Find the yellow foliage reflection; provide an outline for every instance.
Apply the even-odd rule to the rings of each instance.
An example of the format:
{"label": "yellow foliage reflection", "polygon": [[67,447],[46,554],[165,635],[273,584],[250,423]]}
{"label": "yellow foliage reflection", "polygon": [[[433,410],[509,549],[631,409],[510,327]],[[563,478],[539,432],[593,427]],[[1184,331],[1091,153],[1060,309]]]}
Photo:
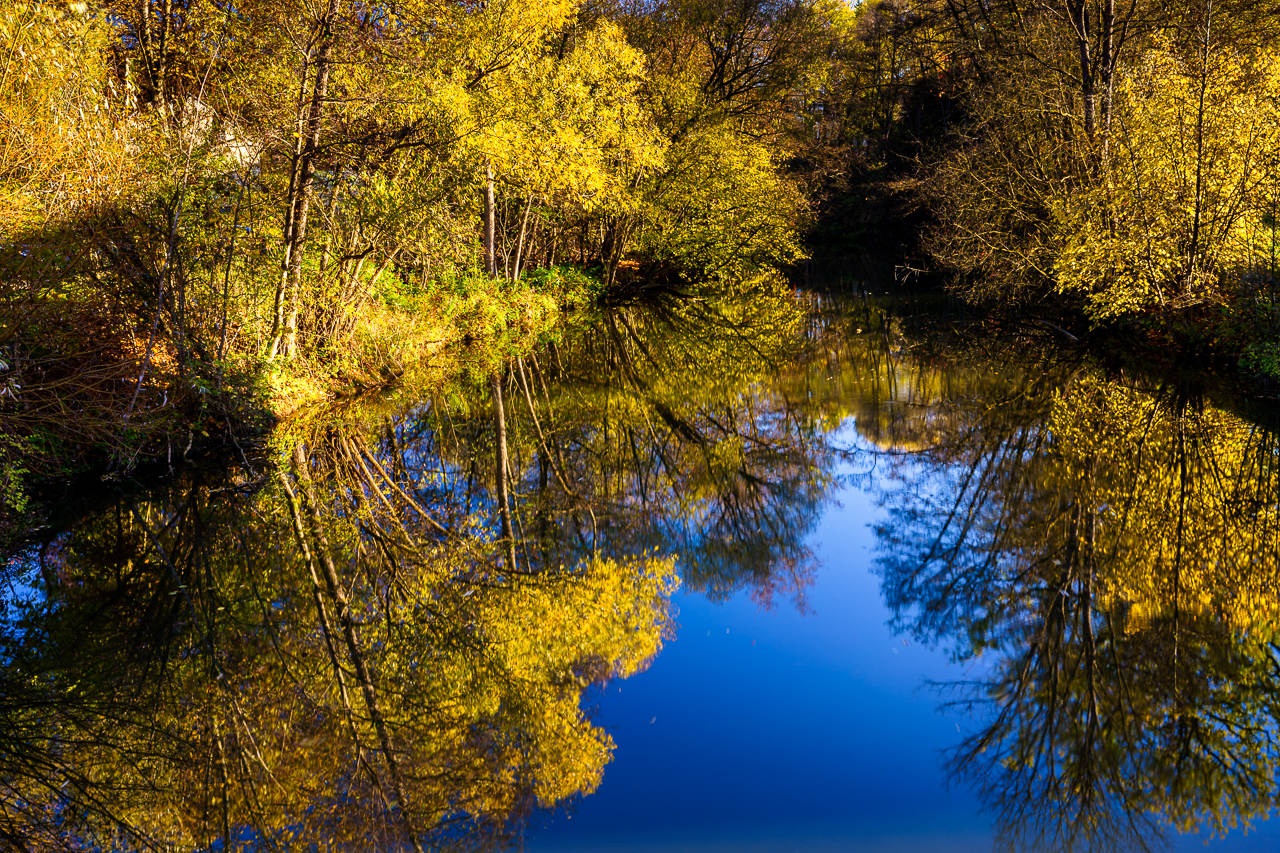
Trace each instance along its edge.
{"label": "yellow foliage reflection", "polygon": [[0,830],[36,849],[110,841],[127,847],[226,848],[482,847],[517,831],[531,812],[595,790],[614,744],[580,709],[584,689],[641,671],[660,648],[670,622],[669,598],[678,583],[673,561],[653,553],[593,559],[536,573],[510,573],[486,540],[449,533],[399,488],[360,432],[336,427],[307,446],[296,444],[280,474],[237,487],[193,477],[152,495],[119,498],[46,547],[39,561],[45,595],[10,625],[13,655],[0,673],[7,694],[29,699],[5,705],[11,730],[26,733],[0,764]]}
{"label": "yellow foliage reflection", "polygon": [[1094,548],[1100,555],[1100,603],[1109,609],[1124,605],[1129,630],[1136,630],[1175,613],[1211,617],[1242,633],[1274,634],[1280,614],[1280,566],[1277,562],[1277,504],[1280,488],[1276,440],[1269,432],[1208,404],[1176,408],[1150,394],[1094,379],[1080,384],[1056,400],[1050,422],[1058,458],[1054,473],[1068,482],[1082,505],[1093,508]]}
{"label": "yellow foliage reflection", "polygon": [[[1151,849],[1167,830],[1219,834],[1267,817],[1278,793],[1280,706],[1275,651],[1280,560],[1280,444],[1272,431],[1218,405],[1181,376],[1150,383],[1140,375],[1107,373],[1078,356],[1047,353],[1024,339],[1005,347],[987,341],[982,352],[959,350],[934,366],[906,354],[916,393],[905,401],[923,410],[903,419],[875,420],[864,434],[891,465],[879,488],[890,516],[879,529],[884,591],[900,626],[925,641],[949,644],[961,660],[984,659],[972,681],[954,685],[956,703],[974,713],[976,729],[949,753],[949,767],[978,791],[995,817],[999,845],[1012,850]],[[904,398],[883,383],[871,398],[903,406]]]}

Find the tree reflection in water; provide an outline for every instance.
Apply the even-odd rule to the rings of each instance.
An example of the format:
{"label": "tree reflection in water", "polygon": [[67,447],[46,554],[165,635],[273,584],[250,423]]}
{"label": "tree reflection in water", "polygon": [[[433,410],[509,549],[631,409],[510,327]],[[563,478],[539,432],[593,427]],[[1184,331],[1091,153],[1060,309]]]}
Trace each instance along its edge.
{"label": "tree reflection in water", "polygon": [[[148,490],[125,491],[82,512],[40,546],[27,603],[12,595],[0,623],[0,844],[17,849],[497,848],[517,844],[531,814],[596,788],[613,746],[580,708],[587,688],[642,670],[670,631],[676,564],[686,586],[718,600],[745,590],[767,604],[783,594],[802,600],[815,564],[805,540],[837,486],[836,471],[880,492],[888,520],[879,529],[884,590],[899,626],[927,642],[949,644],[974,673],[953,699],[973,709],[979,727],[949,754],[951,769],[983,793],[1007,848],[1070,850],[1159,846],[1167,829],[1219,832],[1268,814],[1276,791],[1279,447],[1276,435],[1189,393],[1111,379],[1084,361],[1020,345],[981,353],[912,346],[897,321],[868,307],[806,316],[779,293],[771,301],[607,308],[597,322],[532,355],[393,396],[294,419],[275,432],[258,462],[191,470]],[[839,449],[851,415],[861,450]]]}
{"label": "tree reflection in water", "polygon": [[[606,310],[598,325],[540,353],[513,361],[502,382],[508,489],[519,547],[516,561],[530,570],[573,562],[589,554],[663,553],[677,555],[686,587],[721,600],[746,586],[763,602],[779,594],[799,596],[812,580],[813,556],[805,542],[834,486],[829,433],[838,425],[794,378],[805,370],[784,369],[801,351],[802,314],[792,300],[776,297],[741,303],[687,303]],[[494,414],[489,397],[436,395],[405,424],[405,470],[427,467],[419,457],[429,443],[437,474],[431,500],[447,506],[476,506],[478,501],[493,502]]]}
{"label": "tree reflection in water", "polygon": [[375,400],[291,421],[276,431],[260,460],[229,468],[191,468],[151,489],[121,492],[81,513],[39,547],[27,602],[11,599],[0,629],[0,843],[18,849],[498,848],[517,843],[531,813],[596,789],[613,744],[580,710],[585,689],[639,671],[658,652],[669,629],[677,558],[690,585],[721,597],[747,586],[763,601],[781,591],[801,594],[813,561],[803,542],[832,486],[827,436],[841,420],[798,374],[774,375],[796,348],[801,314],[779,298],[748,322],[742,306],[677,306],[660,313],[614,309],[593,329],[509,366],[498,383],[461,377],[415,397],[408,412]]}
{"label": "tree reflection in water", "polygon": [[26,611],[14,628],[4,669],[5,731],[0,828],[14,846],[38,849],[92,845],[197,849],[219,846],[480,847],[500,841],[532,810],[596,788],[612,747],[609,737],[583,717],[578,701],[587,685],[637,672],[661,647],[675,577],[671,561],[655,555],[593,560],[536,575],[508,573],[485,541],[451,536],[381,474],[357,433],[336,426],[293,446],[277,477],[239,492],[221,476],[210,483],[194,472],[167,490],[119,500],[46,545],[40,559],[46,598]]}
{"label": "tree reflection in water", "polygon": [[[1278,665],[1280,443],[1275,435],[1184,391],[1136,387],[1131,378],[1109,379],[1087,365],[1046,361],[1000,376],[1003,386],[975,395],[948,392],[920,401],[930,413],[928,435],[910,425],[892,440],[900,447],[916,447],[894,465],[896,484],[881,491],[889,520],[879,528],[884,591],[899,626],[926,642],[951,645],[975,678],[949,687],[957,704],[972,710],[979,727],[948,755],[950,769],[977,788],[995,816],[1000,844],[1010,849],[1079,850],[1146,849],[1165,845],[1167,831],[1218,833],[1267,816],[1277,794]],[[962,374],[985,364],[955,367]]]}

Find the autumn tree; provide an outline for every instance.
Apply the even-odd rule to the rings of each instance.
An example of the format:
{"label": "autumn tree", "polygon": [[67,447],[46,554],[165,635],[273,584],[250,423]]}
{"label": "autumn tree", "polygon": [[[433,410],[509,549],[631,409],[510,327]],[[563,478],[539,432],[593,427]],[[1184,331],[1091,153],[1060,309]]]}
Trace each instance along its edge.
{"label": "autumn tree", "polygon": [[1275,142],[1268,134],[1277,10],[1267,2],[1199,3],[1188,5],[1065,1],[1053,4],[1002,4],[992,9],[964,3],[946,4],[952,40],[969,65],[963,80],[967,118],[959,142],[938,152],[932,196],[942,217],[931,244],[935,256],[963,273],[963,289],[972,296],[1012,300],[1040,298],[1055,291],[1077,301],[1098,321],[1144,312],[1166,313],[1230,300],[1271,256],[1268,228]]}

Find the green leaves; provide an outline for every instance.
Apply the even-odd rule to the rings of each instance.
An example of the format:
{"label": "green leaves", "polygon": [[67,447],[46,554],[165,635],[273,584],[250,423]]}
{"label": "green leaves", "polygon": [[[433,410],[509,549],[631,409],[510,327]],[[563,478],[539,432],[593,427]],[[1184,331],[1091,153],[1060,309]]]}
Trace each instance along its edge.
{"label": "green leaves", "polygon": [[743,139],[727,125],[718,125],[686,136],[668,150],[666,168],[651,181],[643,205],[646,225],[640,236],[640,250],[658,262],[673,265],[696,286],[705,282],[740,283],[767,270],[789,265],[803,257],[797,225],[804,217],[805,203],[797,188],[780,174],[769,146]]}

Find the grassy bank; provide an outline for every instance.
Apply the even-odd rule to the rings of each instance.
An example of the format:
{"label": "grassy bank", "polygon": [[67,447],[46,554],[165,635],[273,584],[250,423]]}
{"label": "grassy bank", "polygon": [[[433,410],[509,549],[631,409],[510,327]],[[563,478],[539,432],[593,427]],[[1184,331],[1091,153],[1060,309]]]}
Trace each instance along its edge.
{"label": "grassy bank", "polygon": [[357,394],[395,382],[424,367],[463,363],[490,367],[505,356],[525,352],[537,342],[556,336],[575,310],[592,302],[603,287],[598,277],[568,266],[533,271],[518,281],[462,276],[438,281],[425,288],[402,291],[363,312],[346,346],[322,348],[311,357],[259,365],[261,406],[275,418],[286,416],[300,407]]}

